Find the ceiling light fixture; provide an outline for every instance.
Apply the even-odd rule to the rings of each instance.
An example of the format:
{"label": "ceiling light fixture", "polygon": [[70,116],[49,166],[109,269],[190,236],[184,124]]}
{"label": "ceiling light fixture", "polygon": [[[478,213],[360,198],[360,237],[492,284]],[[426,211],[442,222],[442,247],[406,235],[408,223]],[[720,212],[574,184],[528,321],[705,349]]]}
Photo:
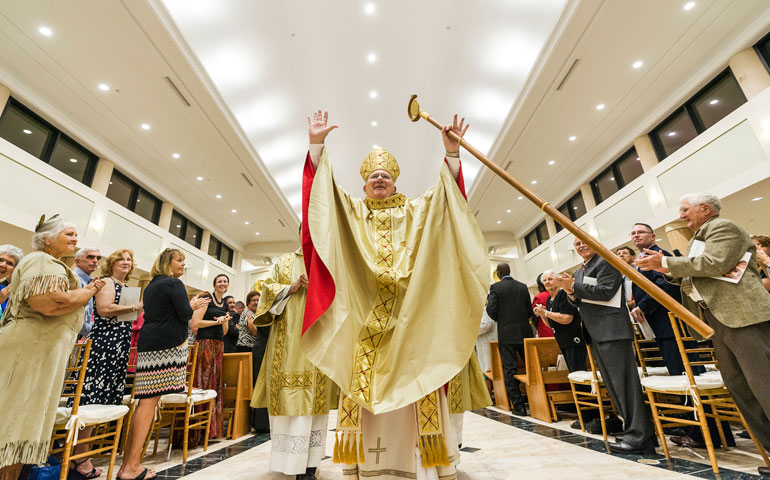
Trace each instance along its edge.
{"label": "ceiling light fixture", "polygon": [[259,232],[255,232],[255,236],[256,235],[258,236],[262,234]]}
{"label": "ceiling light fixture", "polygon": [[24,133],[30,135],[28,134],[32,134],[32,131],[28,129],[24,129],[23,132]]}
{"label": "ceiling light fixture", "polygon": [[507,209],[506,212],[506,213],[510,213],[513,211],[511,209]]}
{"label": "ceiling light fixture", "polygon": [[495,223],[500,224],[503,222],[500,220],[499,220]]}
{"label": "ceiling light fixture", "polygon": [[245,220],[244,225],[249,225],[250,222],[246,221]]}
{"label": "ceiling light fixture", "polygon": [[715,105],[719,103],[719,99],[714,99],[709,102],[710,105]]}
{"label": "ceiling light fixture", "polygon": [[376,149],[380,147],[376,144],[373,144],[372,147],[374,149]]}
{"label": "ceiling light fixture", "polygon": [[44,35],[44,36],[48,37],[52,36],[53,32],[49,27],[45,26],[41,26],[38,30],[40,34]]}
{"label": "ceiling light fixture", "polygon": [[201,176],[199,176],[195,178],[199,181],[203,181],[205,179]]}
{"label": "ceiling light fixture", "polygon": [[555,161],[554,160],[550,160],[548,163],[548,165],[554,165],[555,163]]}
{"label": "ceiling light fixture", "polygon": [[372,3],[368,3],[364,5],[364,10],[367,15],[372,15],[376,12],[376,8],[374,4]]}
{"label": "ceiling light fixture", "polygon": [[641,68],[644,64],[643,61],[639,60],[638,60],[634,62],[633,61],[632,68],[637,69]]}
{"label": "ceiling light fixture", "polygon": [[537,184],[537,180],[532,180],[531,183],[532,185]]}
{"label": "ceiling light fixture", "polygon": [[601,110],[605,109],[605,104],[599,104],[595,107],[596,109],[597,110]]}
{"label": "ceiling light fixture", "polygon": [[372,100],[373,99],[377,98],[378,95],[376,91],[373,90],[369,92],[369,96]]}
{"label": "ceiling light fixture", "polygon": [[141,128],[146,131],[150,130],[151,128],[150,124],[144,123],[142,125],[141,123]]}
{"label": "ceiling light fixture", "polygon": [[375,127],[379,124],[375,121],[372,121],[371,124],[371,126]]}
{"label": "ceiling light fixture", "polygon": [[216,197],[217,199],[221,199],[222,197],[222,195],[221,194],[217,194]]}
{"label": "ceiling light fixture", "polygon": [[610,177],[610,180],[613,181],[616,179],[614,177]]}
{"label": "ceiling light fixture", "polygon": [[77,163],[78,161],[78,160],[74,158],[70,158],[69,161],[72,163]]}
{"label": "ceiling light fixture", "polygon": [[519,197],[516,199],[521,200],[523,199],[523,196],[517,196]]}
{"label": "ceiling light fixture", "polygon": [[569,139],[569,141],[575,141],[577,137],[575,136],[570,136]]}
{"label": "ceiling light fixture", "polygon": [[174,159],[178,159],[180,158],[180,154],[176,153],[173,153],[172,156]]}
{"label": "ceiling light fixture", "polygon": [[762,198],[764,197],[756,197],[751,200],[753,202],[759,201],[764,199]]}
{"label": "ceiling light fixture", "polygon": [[232,209],[231,212],[233,213],[237,213],[237,210],[236,209]]}
{"label": "ceiling light fixture", "polygon": [[374,53],[369,53],[367,56],[367,61],[370,63],[375,63],[377,60],[377,55]]}
{"label": "ceiling light fixture", "polygon": [[683,8],[686,11],[688,11],[694,8],[696,4],[696,2],[692,1],[690,1],[686,3]]}
{"label": "ceiling light fixture", "polygon": [[106,92],[107,90],[108,92],[110,88],[109,85],[102,83],[101,82],[98,86],[99,89]]}

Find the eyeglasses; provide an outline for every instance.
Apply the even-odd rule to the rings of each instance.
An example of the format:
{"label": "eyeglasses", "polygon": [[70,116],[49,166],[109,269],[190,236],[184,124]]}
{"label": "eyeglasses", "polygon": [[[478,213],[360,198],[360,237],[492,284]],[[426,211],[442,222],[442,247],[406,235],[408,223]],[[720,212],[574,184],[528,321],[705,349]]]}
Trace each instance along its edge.
{"label": "eyeglasses", "polygon": [[389,174],[385,173],[373,173],[367,178],[370,179],[376,179],[381,178],[385,180],[391,180],[391,176]]}
{"label": "eyeglasses", "polygon": [[100,255],[86,255],[86,258],[89,260],[95,259],[97,260],[101,260],[102,258],[102,256]]}

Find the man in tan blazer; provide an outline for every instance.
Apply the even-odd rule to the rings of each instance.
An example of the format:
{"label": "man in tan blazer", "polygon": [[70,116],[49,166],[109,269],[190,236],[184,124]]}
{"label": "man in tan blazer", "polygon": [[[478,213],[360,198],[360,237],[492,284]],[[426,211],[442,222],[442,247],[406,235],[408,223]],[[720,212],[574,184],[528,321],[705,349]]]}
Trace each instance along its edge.
{"label": "man in tan blazer", "polygon": [[[672,281],[679,283],[681,287],[683,304],[696,315],[700,315],[715,331],[713,342],[723,380],[753,432],[766,449],[770,449],[770,339],[770,298],[760,280],[756,262],[756,249],[749,235],[734,222],[719,217],[722,202],[714,195],[702,193],[685,195],[680,200],[680,216],[695,233],[688,246],[688,257],[664,257],[659,251],[643,250],[648,255],[634,262],[638,267],[662,272]],[[751,254],[745,271],[737,284],[717,279],[734,270],[747,252]],[[770,467],[759,467],[760,474],[770,474]]]}

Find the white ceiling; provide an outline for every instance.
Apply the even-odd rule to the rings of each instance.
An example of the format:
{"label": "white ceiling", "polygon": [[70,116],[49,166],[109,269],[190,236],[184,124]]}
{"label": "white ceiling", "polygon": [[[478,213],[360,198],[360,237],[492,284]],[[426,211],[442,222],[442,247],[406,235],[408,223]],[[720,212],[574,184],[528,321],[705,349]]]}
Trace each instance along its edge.
{"label": "white ceiling", "polygon": [[[359,163],[375,143],[393,151],[403,169],[398,188],[410,196],[419,194],[435,182],[443,148],[435,129],[424,122],[413,124],[405,117],[408,96],[418,93],[423,108],[445,123],[456,110],[470,120],[469,141],[521,180],[546,199],[558,205],[703,84],[724,68],[730,55],[751,44],[770,29],[770,3],[765,0],[699,0],[686,12],[680,0],[516,0],[476,2],[330,0],[326,2],[222,0],[81,0],[70,2],[0,0],[0,79],[14,95],[159,196],[173,202],[178,209],[251,258],[279,252],[295,241],[301,164],[307,145],[305,117],[315,108],[325,108],[341,128],[333,132],[328,143],[339,182],[354,195],[360,191]],[[521,235],[542,218],[542,213],[470,158],[463,165],[472,182],[470,201],[487,236]],[[555,90],[576,58],[580,61],[561,91]],[[169,77],[192,106],[185,106],[163,77]],[[50,38],[38,34],[42,24],[54,30]],[[96,87],[103,81],[112,87],[106,93]],[[630,68],[636,59],[644,60],[642,69]],[[151,131],[141,131],[140,123],[152,124]],[[365,12],[367,3],[374,4],[374,14]]]}
{"label": "white ceiling", "polygon": [[[259,2],[244,0],[162,0],[185,39],[205,69],[296,212],[301,207],[301,169],[307,147],[307,115],[319,108],[330,111],[330,121],[342,127],[329,137],[328,148],[333,157],[337,180],[350,192],[359,196],[362,182],[358,172],[362,160],[375,144],[389,149],[400,162],[399,190],[410,196],[418,195],[435,183],[443,152],[439,133],[425,125],[413,126],[406,118],[407,100],[417,92],[425,108],[436,116],[447,120],[454,111],[469,116],[472,125],[467,138],[484,152],[493,143],[540,50],[560,16],[564,0],[512,0],[493,2],[445,2],[438,0],[415,2],[410,0],[309,2],[302,0]],[[464,167],[467,184],[471,185],[481,164],[474,160]]]}

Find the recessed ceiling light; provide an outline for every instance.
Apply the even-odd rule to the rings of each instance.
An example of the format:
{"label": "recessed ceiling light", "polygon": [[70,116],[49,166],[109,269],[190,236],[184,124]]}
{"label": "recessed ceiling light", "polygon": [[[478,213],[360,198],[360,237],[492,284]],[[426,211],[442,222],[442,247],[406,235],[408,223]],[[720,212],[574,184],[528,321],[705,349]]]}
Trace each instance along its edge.
{"label": "recessed ceiling light", "polygon": [[535,185],[533,184],[537,184],[537,180],[533,180],[532,179],[531,184]]}
{"label": "recessed ceiling light", "polygon": [[111,181],[108,183],[111,185],[114,183]]}
{"label": "recessed ceiling light", "polygon": [[569,141],[575,141],[577,137],[575,136],[570,136],[569,139]]}
{"label": "recessed ceiling light", "polygon": [[150,124],[144,123],[140,125],[143,130],[150,130],[151,128]]}
{"label": "recessed ceiling light", "polygon": [[52,36],[53,32],[52,31],[49,27],[45,26],[41,26],[38,30],[40,34],[41,34],[48,37]]}
{"label": "recessed ceiling light", "polygon": [[372,100],[373,99],[377,98],[378,95],[376,91],[373,90],[369,92],[369,96]]}
{"label": "recessed ceiling light", "polygon": [[249,225],[250,222],[246,221],[245,220],[244,225]]}
{"label": "recessed ceiling light", "polygon": [[374,149],[376,149],[380,147],[376,144],[373,144],[372,147]]}
{"label": "recessed ceiling light", "polygon": [[370,63],[374,63],[377,61],[377,57],[375,53],[369,53],[367,56],[367,61]]}
{"label": "recessed ceiling light", "polygon": [[517,196],[519,197],[516,199],[521,200],[523,199],[523,196]]}
{"label": "recessed ceiling light", "polygon": [[643,61],[639,60],[637,60],[632,64],[632,68],[637,69],[641,68],[643,65],[644,64]]}
{"label": "recessed ceiling light", "polygon": [[375,121],[372,121],[371,124],[371,126],[375,127],[379,124]]}
{"label": "recessed ceiling light", "polygon": [[255,236],[256,235],[258,236],[262,234],[259,232],[255,232]]}
{"label": "recessed ceiling light", "polygon": [[756,197],[751,200],[753,202],[763,200],[763,197]]}
{"label": "recessed ceiling light", "polygon": [[221,194],[217,194],[216,197],[217,199],[221,199],[222,197],[222,195]]}
{"label": "recessed ceiling light", "polygon": [[205,179],[201,176],[199,176],[195,178],[199,181],[203,181]]}
{"label": "recessed ceiling light", "polygon": [[696,4],[696,2],[692,1],[690,1],[686,3],[683,8],[686,11],[688,11],[694,8]]}
{"label": "recessed ceiling light", "polygon": [[174,159],[178,159],[180,158],[180,154],[176,153],[173,153],[172,156]]}
{"label": "recessed ceiling light", "polygon": [[32,134],[32,131],[28,129],[24,129],[23,132],[24,133],[30,135],[28,134]]}
{"label": "recessed ceiling light", "polygon": [[506,212],[506,213],[510,213],[513,211],[511,209],[507,209]]}
{"label": "recessed ceiling light", "polygon": [[236,209],[232,209],[231,212],[233,213],[237,213],[237,210]]}
{"label": "recessed ceiling light", "polygon": [[554,160],[550,160],[548,163],[548,165],[554,165],[555,163],[555,161]]}
{"label": "recessed ceiling light", "polygon": [[499,220],[498,219],[497,224],[501,224],[502,222],[503,221]]}
{"label": "recessed ceiling light", "polygon": [[78,160],[74,158],[70,158],[69,161],[72,163],[77,163],[78,161]]}
{"label": "recessed ceiling light", "polygon": [[605,108],[605,104],[599,104],[595,107],[596,109],[597,110],[603,110]]}
{"label": "recessed ceiling light", "polygon": [[369,15],[373,15],[376,11],[376,8],[374,4],[372,3],[367,3],[366,5],[365,3],[364,9],[365,13]]}
{"label": "recessed ceiling light", "polygon": [[677,132],[675,131],[671,131],[667,133],[667,136],[671,137],[676,136]]}
{"label": "recessed ceiling light", "polygon": [[107,91],[110,89],[109,85],[102,83],[101,82],[98,86],[99,89],[103,91]]}
{"label": "recessed ceiling light", "polygon": [[714,99],[709,102],[710,105],[715,105],[719,103],[719,99]]}

